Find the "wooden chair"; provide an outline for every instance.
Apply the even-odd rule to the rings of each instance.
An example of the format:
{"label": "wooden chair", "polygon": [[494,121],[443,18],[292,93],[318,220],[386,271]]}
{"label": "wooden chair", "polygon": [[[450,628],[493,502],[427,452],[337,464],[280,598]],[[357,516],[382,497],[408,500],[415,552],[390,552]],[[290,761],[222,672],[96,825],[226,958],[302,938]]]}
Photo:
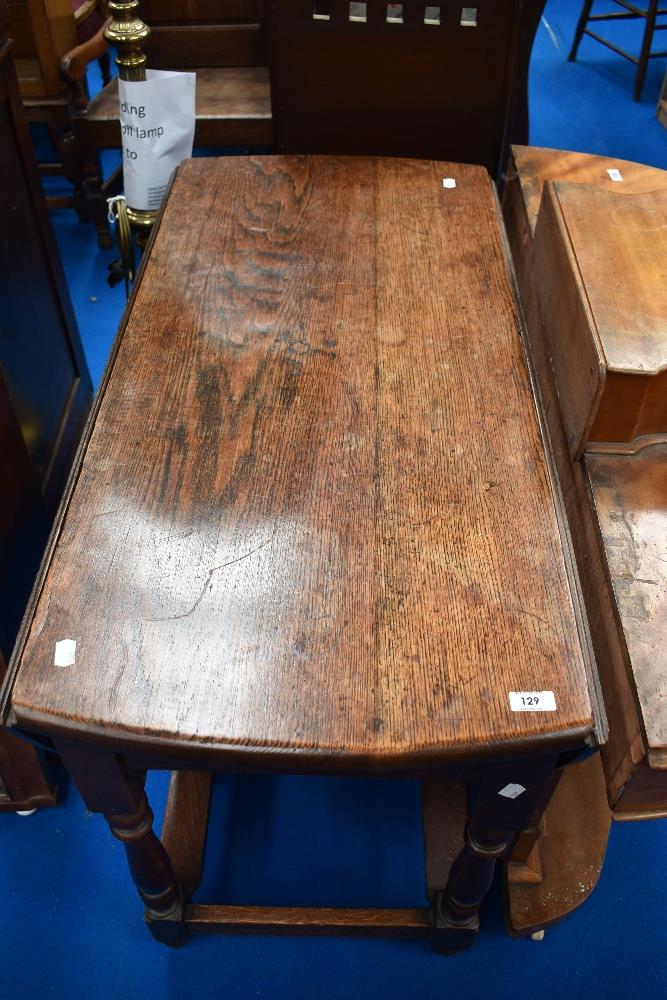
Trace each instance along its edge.
{"label": "wooden chair", "polygon": [[[637,66],[634,91],[634,101],[640,101],[649,59],[667,56],[667,50],[652,52],[653,32],[667,29],[667,23],[657,23],[657,18],[667,14],[667,7],[659,8],[657,0],[648,0],[648,4],[644,9],[627,0],[612,0],[624,10],[599,14],[592,14],[593,0],[584,0],[568,60],[575,61],[583,34],[587,35],[633,63]],[[588,28],[588,22],[630,20],[644,19],[645,25],[639,57],[631,54]]]}
{"label": "wooden chair", "polygon": [[[104,0],[70,0],[74,16],[77,40],[79,44],[83,44],[98,33],[107,21],[106,6]],[[101,51],[97,57],[103,82],[105,86],[110,81],[110,59],[108,51]]]}
{"label": "wooden chair", "polygon": [[281,152],[318,153],[350,153],[420,157],[484,164],[496,177],[506,160],[506,142],[528,142],[527,90],[528,63],[544,0],[499,0],[470,7],[448,0],[432,5],[416,0],[391,5],[382,0],[354,3],[335,0],[271,0],[271,55],[276,144]]}
{"label": "wooden chair", "polygon": [[[85,170],[72,130],[70,108],[71,94],[75,93],[80,104],[87,100],[84,66],[71,80],[69,88],[61,73],[60,60],[76,43],[95,33],[104,21],[103,6],[98,0],[14,0],[9,4],[10,30],[20,91],[29,122],[46,125],[57,158],[56,162],[40,163],[40,172],[46,176],[65,176],[72,185],[72,195],[47,197],[49,208],[75,208],[81,220],[87,219],[89,210],[85,190]],[[100,52],[102,76],[108,78],[109,56]]]}
{"label": "wooden chair", "polygon": [[[193,70],[197,73],[195,145],[212,148],[263,147],[271,145],[273,138],[267,46],[263,0],[143,0],[138,13],[151,29],[151,36],[146,47],[148,66],[153,69]],[[75,132],[85,158],[87,197],[97,206],[90,212],[97,217],[106,207],[98,156],[100,149],[121,148],[117,79],[113,79],[90,103],[77,109],[74,121]],[[86,44],[67,54],[65,64],[68,74],[74,76],[106,47],[101,31]]]}

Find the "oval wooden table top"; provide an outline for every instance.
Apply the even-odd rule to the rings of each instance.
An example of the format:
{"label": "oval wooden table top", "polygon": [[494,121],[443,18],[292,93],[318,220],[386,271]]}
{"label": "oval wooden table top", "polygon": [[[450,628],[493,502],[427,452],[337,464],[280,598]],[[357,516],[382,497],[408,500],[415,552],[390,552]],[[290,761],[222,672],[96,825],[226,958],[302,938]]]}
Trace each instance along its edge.
{"label": "oval wooden table top", "polygon": [[[571,555],[531,392],[492,186],[483,168],[419,161],[364,158],[234,157],[188,161],[179,169],[141,277],[118,338],[64,517],[14,661],[10,719],[25,727],[195,750],[310,767],[411,767],[421,762],[598,742],[605,733]],[[555,711],[513,711],[511,693],[553,692]],[[76,641],[72,664],[55,666],[57,642]]]}

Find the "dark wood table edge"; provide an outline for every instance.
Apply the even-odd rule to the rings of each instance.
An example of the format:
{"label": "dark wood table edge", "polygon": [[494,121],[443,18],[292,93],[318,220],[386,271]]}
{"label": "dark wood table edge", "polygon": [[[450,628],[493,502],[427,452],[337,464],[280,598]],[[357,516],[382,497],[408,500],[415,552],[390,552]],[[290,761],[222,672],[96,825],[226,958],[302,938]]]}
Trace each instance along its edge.
{"label": "dark wood table edge", "polygon": [[161,209],[146,246],[140,265],[135,283],[122,315],[121,322],[80,439],[53,523],[51,531],[24,615],[3,682],[0,686],[0,726],[12,727],[11,694],[30,629],[35,610],[39,601],[54,551],[59,540],[72,497],[78,481],[82,465],[95,425],[96,420],[122,343],[134,302],[141,286],[150,252],[162,224],[165,205],[179,169],[178,167],[172,175]]}
{"label": "dark wood table edge", "polygon": [[60,739],[103,748],[107,751],[140,760],[148,769],[170,769],[176,766],[225,772],[275,773],[415,777],[427,777],[432,774],[455,773],[490,762],[508,763],[519,758],[525,760],[551,754],[565,756],[569,759],[598,748],[602,744],[592,726],[569,729],[536,737],[520,745],[512,741],[485,744],[471,748],[413,750],[398,754],[345,753],[327,748],[202,742],[153,736],[149,734],[113,732],[105,726],[67,724],[64,720],[12,708],[11,728],[37,745],[50,749],[44,738],[55,743]]}
{"label": "dark wood table edge", "polygon": [[502,208],[497,189],[492,185],[496,205],[500,236],[507,274],[512,293],[524,360],[526,366],[547,467],[552,498],[560,535],[565,566],[575,616],[589,692],[595,732],[600,745],[605,743],[608,737],[608,725],[600,681],[598,675],[592,638],[588,622],[586,608],[565,501],[557,470],[557,463],[544,404],[530,345],[530,340],[519,288],[519,284],[513,259]]}

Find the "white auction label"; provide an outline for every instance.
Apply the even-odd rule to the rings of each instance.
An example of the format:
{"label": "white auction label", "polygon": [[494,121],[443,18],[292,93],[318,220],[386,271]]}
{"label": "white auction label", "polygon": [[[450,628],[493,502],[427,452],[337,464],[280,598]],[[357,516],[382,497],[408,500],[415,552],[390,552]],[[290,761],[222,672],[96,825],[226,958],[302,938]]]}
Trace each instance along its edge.
{"label": "white auction label", "polygon": [[522,712],[556,711],[556,705],[555,696],[553,691],[524,691],[520,692],[510,691],[509,696],[511,711]]}
{"label": "white auction label", "polygon": [[620,171],[616,168],[611,168],[607,170],[608,175],[612,181],[617,182],[623,182],[623,177]]}
{"label": "white auction label", "polygon": [[55,646],[54,665],[60,667],[66,667],[74,665],[76,656],[76,640],[68,639],[64,639],[56,642]]}
{"label": "white auction label", "polygon": [[124,191],[128,206],[138,210],[153,210],[160,208],[171,174],[181,162],[192,155],[195,120],[195,96],[196,74],[149,70],[144,81],[119,81],[120,117],[123,154]]}
{"label": "white auction label", "polygon": [[498,795],[512,800],[517,798],[526,791],[526,787],[518,783],[511,782],[498,791]]}

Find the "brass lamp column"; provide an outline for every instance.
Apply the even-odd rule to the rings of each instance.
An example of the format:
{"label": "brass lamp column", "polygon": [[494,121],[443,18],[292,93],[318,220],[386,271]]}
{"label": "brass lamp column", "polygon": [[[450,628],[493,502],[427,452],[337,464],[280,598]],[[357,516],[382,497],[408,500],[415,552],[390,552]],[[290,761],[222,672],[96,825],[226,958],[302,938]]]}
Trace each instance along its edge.
{"label": "brass lamp column", "polygon": [[[146,56],[143,50],[143,45],[150,35],[150,28],[138,16],[139,0],[108,0],[107,7],[112,19],[104,32],[104,37],[117,51],[116,63],[119,70],[119,76],[122,80],[140,82],[146,80]],[[127,205],[127,215],[131,224],[137,231],[138,240],[142,245],[158,215],[157,210],[140,210]]]}

